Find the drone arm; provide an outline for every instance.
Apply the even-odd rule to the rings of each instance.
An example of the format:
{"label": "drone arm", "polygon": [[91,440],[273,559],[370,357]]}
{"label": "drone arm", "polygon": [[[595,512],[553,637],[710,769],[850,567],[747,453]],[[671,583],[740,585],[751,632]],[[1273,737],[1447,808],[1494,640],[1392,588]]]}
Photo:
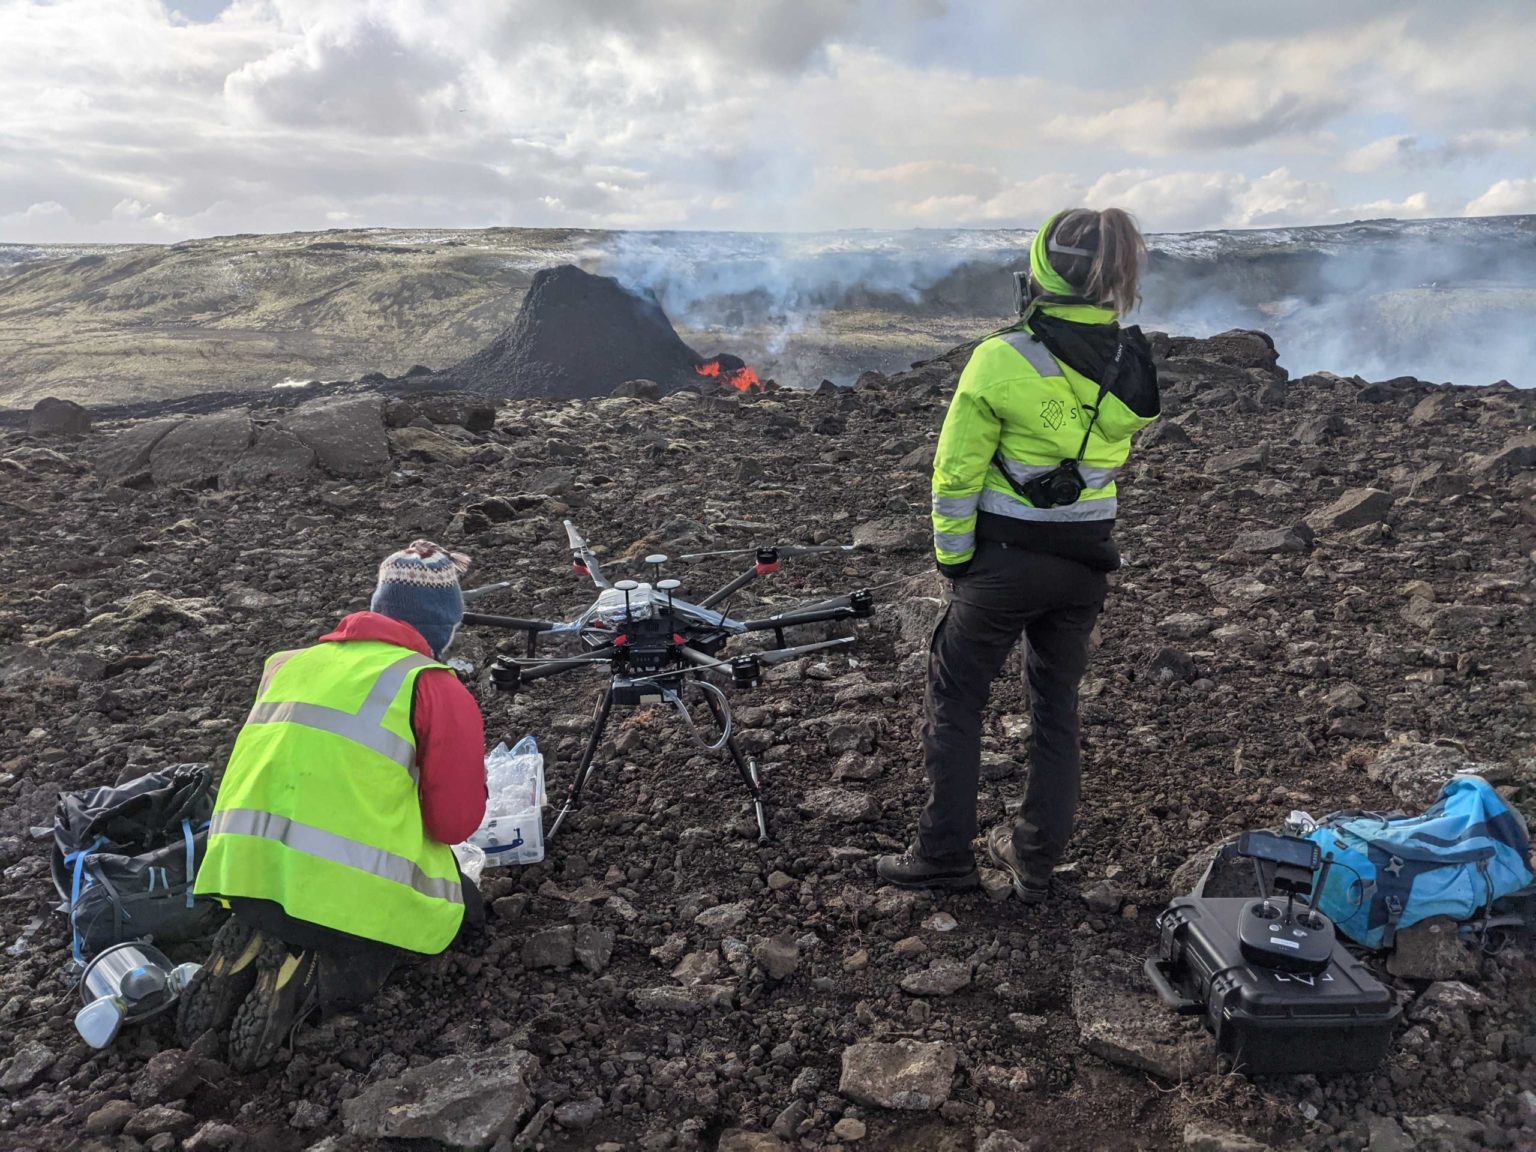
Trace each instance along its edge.
{"label": "drone arm", "polygon": [[786,628],[801,625],[850,619],[859,614],[853,607],[846,604],[819,606],[783,613],[770,617],[742,622],[741,626],[744,631],[781,631]]}
{"label": "drone arm", "polygon": [[462,599],[467,603],[483,597],[493,592],[511,587],[511,581],[501,581],[471,589],[467,589],[462,592]]}
{"label": "drone arm", "polygon": [[463,624],[471,626],[483,626],[536,633],[551,632],[558,626],[553,622],[491,614],[466,612],[463,617]]}
{"label": "drone arm", "polygon": [[578,657],[549,661],[538,664],[520,666],[519,676],[522,682],[541,679],[588,666],[609,664],[612,657],[611,650],[605,653],[600,652]]}
{"label": "drone arm", "polygon": [[755,580],[763,571],[762,565],[757,565],[738,576],[699,602],[700,607],[709,608],[724,600]]}
{"label": "drone arm", "polygon": [[851,646],[856,643],[856,637],[843,637],[835,639],[764,652],[756,654],[759,662],[771,665],[782,663],[814,652]]}

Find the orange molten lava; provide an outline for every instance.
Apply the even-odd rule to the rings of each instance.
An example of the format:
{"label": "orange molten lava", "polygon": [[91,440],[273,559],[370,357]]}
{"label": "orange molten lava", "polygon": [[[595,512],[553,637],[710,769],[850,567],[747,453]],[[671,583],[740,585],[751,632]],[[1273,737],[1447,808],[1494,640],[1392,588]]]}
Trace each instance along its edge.
{"label": "orange molten lava", "polygon": [[718,358],[696,366],[697,373],[706,377],[715,378],[741,392],[746,392],[762,386],[759,378],[753,369],[747,365],[734,369],[724,368]]}

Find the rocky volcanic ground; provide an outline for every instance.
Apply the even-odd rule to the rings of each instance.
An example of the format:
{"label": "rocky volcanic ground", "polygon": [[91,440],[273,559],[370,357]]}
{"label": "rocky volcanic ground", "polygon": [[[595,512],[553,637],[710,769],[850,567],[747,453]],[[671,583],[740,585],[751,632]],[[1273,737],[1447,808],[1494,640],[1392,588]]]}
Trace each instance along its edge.
{"label": "rocky volcanic ground", "polygon": [[[927,551],[928,463],[962,355],[843,391],[503,403],[341,396],[289,411],[244,410],[59,436],[0,431],[4,588],[0,604],[0,938],[0,1145],[31,1149],[388,1149],[447,1143],[527,1149],[986,1149],[1459,1149],[1536,1147],[1536,963],[1528,939],[1485,958],[1433,949],[1382,971],[1407,1008],[1390,1056],[1374,1076],[1257,1081],[1221,1074],[1195,1022],[1163,1012],[1137,974],[1176,869],[1206,844],[1304,809],[1415,807],[1468,761],[1533,813],[1533,393],[1313,377],[1287,382],[1263,339],[1162,340],[1169,419],[1146,434],[1126,474],[1120,572],[1082,695],[1087,769],[1079,827],[1053,903],[1038,911],[980,893],[929,898],[878,887],[872,856],[905,844],[923,796],[916,738],[926,635],[942,603]],[[213,1036],[181,1052],[167,1020],[128,1030],[110,1050],[93,1053],[76,1036],[66,931],[47,871],[48,829],[56,794],[179,761],[224,761],[267,653],[307,641],[367,599],[379,557],[421,534],[472,553],[479,578],[513,581],[485,610],[564,616],[592,595],[569,575],[562,518],[618,558],[766,542],[859,541],[871,552],[792,562],[737,601],[783,603],[869,585],[883,603],[853,652],[778,668],[761,691],[733,694],[742,739],[764,764],[777,842],[760,848],[728,762],[694,750],[670,714],[628,713],[612,726],[589,802],[539,866],[490,874],[484,886],[495,916],[484,935],[402,972],[371,1007],[300,1034],[296,1050],[268,1071],[240,1078],[221,1065]],[[564,678],[509,699],[478,689],[494,736],[538,735],[555,791],[575,764],[595,685]],[[988,723],[984,821],[1018,800],[1026,770],[1027,695],[1016,673],[999,681]],[[733,561],[673,570],[695,592],[725,579]],[[461,652],[483,660],[500,638],[479,634]]]}

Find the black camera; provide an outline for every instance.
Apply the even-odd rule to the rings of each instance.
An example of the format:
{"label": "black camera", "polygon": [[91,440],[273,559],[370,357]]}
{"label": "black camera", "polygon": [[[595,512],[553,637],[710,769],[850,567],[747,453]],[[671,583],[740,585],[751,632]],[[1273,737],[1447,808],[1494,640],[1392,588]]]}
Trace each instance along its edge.
{"label": "black camera", "polygon": [[1015,488],[1037,508],[1052,508],[1075,503],[1088,487],[1079,470],[1077,460],[1065,460],[1057,467],[1024,483],[1017,484]]}

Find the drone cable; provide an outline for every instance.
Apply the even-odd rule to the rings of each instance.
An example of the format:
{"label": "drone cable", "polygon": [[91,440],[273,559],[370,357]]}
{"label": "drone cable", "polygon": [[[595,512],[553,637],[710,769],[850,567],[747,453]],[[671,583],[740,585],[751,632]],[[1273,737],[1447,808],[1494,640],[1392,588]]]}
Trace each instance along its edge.
{"label": "drone cable", "polygon": [[720,688],[704,680],[693,680],[684,682],[683,690],[692,684],[714,698],[720,711],[721,735],[711,744],[701,734],[678,690],[662,688],[663,697],[675,706],[689,730],[690,737],[705,751],[716,752],[726,747],[733,730],[733,720],[728,699]]}

